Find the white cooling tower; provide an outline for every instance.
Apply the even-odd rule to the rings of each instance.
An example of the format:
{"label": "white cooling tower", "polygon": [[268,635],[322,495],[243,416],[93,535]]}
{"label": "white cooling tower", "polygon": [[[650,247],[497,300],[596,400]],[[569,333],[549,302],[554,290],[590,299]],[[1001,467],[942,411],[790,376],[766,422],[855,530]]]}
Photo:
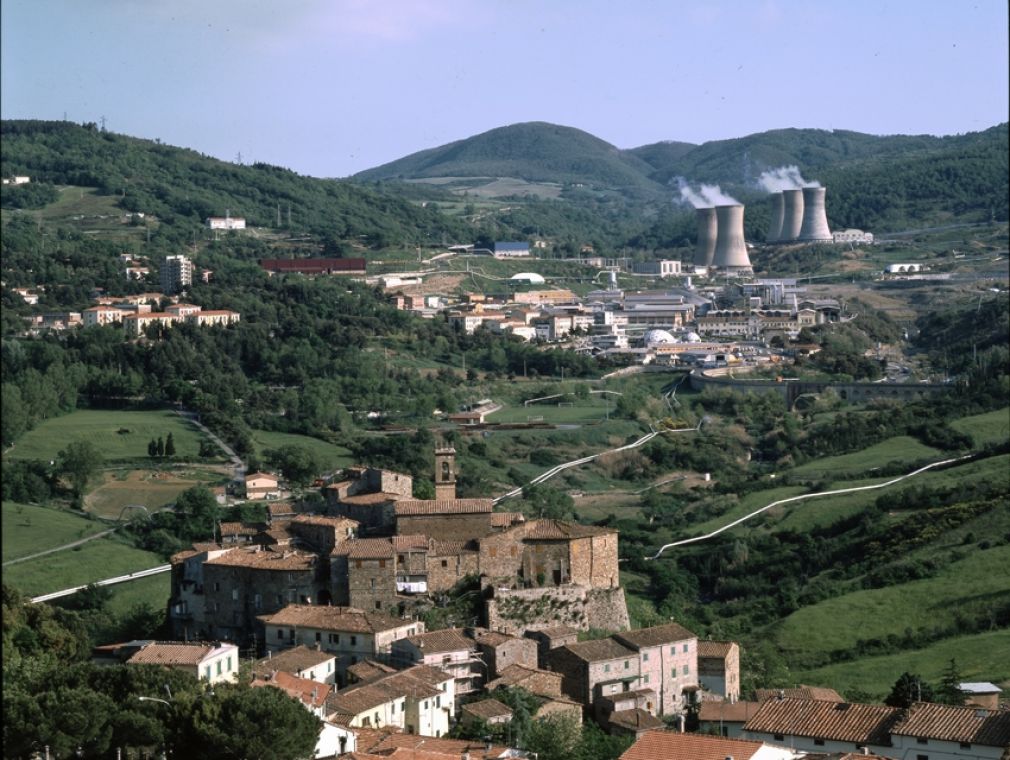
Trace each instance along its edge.
{"label": "white cooling tower", "polygon": [[725,272],[750,273],[752,269],[747,250],[744,235],[744,205],[731,205],[717,206],[715,210],[717,219],[717,236],[713,264],[717,268]]}
{"label": "white cooling tower", "polygon": [[697,218],[697,241],[694,258],[695,266],[712,266],[717,238],[717,217],[715,208],[696,208]]}
{"label": "white cooling tower", "polygon": [[766,237],[766,242],[777,242],[781,237],[782,228],[784,219],[784,200],[782,192],[778,192],[771,195],[771,216],[769,228]]}
{"label": "white cooling tower", "polygon": [[825,200],[826,188],[820,187],[807,187],[802,189],[803,199],[803,212],[801,229],[798,238],[802,241],[832,241],[832,236],[828,224],[826,216]]}
{"label": "white cooling tower", "polygon": [[804,209],[804,202],[803,191],[799,189],[783,190],[784,213],[780,237],[780,241],[795,241],[799,236],[802,224]]}

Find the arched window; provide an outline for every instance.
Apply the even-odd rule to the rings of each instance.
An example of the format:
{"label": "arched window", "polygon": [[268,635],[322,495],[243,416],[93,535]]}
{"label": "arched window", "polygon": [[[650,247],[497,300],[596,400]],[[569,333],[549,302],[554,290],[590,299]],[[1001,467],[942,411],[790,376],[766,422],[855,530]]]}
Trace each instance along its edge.
{"label": "arched window", "polygon": [[442,465],[442,481],[450,481],[450,470],[449,463],[443,460]]}

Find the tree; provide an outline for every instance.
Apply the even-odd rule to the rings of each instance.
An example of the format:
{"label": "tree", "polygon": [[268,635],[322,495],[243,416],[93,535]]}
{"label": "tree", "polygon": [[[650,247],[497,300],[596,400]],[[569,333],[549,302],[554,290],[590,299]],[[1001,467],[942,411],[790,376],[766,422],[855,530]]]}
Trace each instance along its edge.
{"label": "tree", "polygon": [[176,451],[173,436],[174,435],[170,432],[167,436],[165,443],[164,450],[165,456],[171,457],[175,455]]}
{"label": "tree", "polygon": [[890,706],[906,708],[918,701],[934,702],[934,692],[932,686],[917,675],[906,671],[898,678],[884,703]]}
{"label": "tree", "polygon": [[175,507],[177,515],[185,522],[180,532],[192,540],[210,540],[214,535],[216,526],[220,516],[220,508],[214,495],[204,486],[196,486],[182,492],[177,498]]}
{"label": "tree", "polygon": [[162,458],[165,454],[165,446],[163,438],[159,437],[156,442],[156,454],[158,458]]}
{"label": "tree", "polygon": [[69,443],[58,455],[59,467],[59,472],[69,479],[74,496],[78,500],[82,498],[88,484],[97,473],[103,461],[103,457],[96,445],[89,441],[80,440]]}
{"label": "tree", "polygon": [[278,449],[268,450],[265,454],[267,461],[273,466],[277,468],[288,482],[298,485],[307,485],[321,472],[322,466],[315,452],[303,446],[295,445],[285,445]]}
{"label": "tree", "polygon": [[150,440],[147,448],[148,452],[148,456],[153,459],[157,457],[157,442],[154,438]]}
{"label": "tree", "polygon": [[934,701],[944,704],[951,705],[964,705],[964,695],[960,689],[960,685],[962,678],[955,659],[951,658],[949,664],[945,669],[941,677],[939,685],[934,694]]}

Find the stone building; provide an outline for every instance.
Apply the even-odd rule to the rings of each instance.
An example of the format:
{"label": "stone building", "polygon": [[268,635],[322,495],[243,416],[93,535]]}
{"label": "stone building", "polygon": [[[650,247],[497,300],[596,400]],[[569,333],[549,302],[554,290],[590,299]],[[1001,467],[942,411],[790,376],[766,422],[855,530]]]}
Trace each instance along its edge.
{"label": "stone building", "polygon": [[231,550],[231,547],[223,547],[215,543],[197,543],[190,549],[176,553],[170,558],[171,570],[171,588],[168,606],[168,623],[173,636],[185,641],[208,636],[209,624],[206,604],[204,572],[204,563]]}
{"label": "stone building", "polygon": [[480,538],[489,534],[494,530],[492,522],[493,512],[493,504],[491,499],[452,499],[404,500],[396,503],[394,507],[397,534],[419,533],[448,540],[467,540]]}
{"label": "stone building", "polygon": [[578,642],[578,629],[569,626],[559,625],[535,630],[528,630],[523,634],[535,642],[538,648],[538,663],[541,668],[547,665],[550,651],[558,647]]}
{"label": "stone building", "polygon": [[341,517],[328,517],[316,515],[298,515],[289,521],[286,526],[288,531],[299,540],[300,544],[321,554],[330,554],[339,544],[356,537],[359,525],[356,521]]}
{"label": "stone building", "polygon": [[562,674],[562,689],[565,694],[588,710],[598,698],[631,690],[637,686],[640,676],[639,657],[636,651],[611,638],[574,643],[555,649],[549,655],[551,670]]}
{"label": "stone building", "polygon": [[698,682],[705,691],[713,695],[717,695],[730,702],[736,702],[740,697],[739,646],[733,641],[698,641]]}
{"label": "stone building", "polygon": [[537,667],[537,645],[533,640],[506,634],[481,628],[467,630],[467,635],[476,642],[479,655],[487,667],[487,679],[497,678],[508,666],[521,665],[533,668]]}
{"label": "stone building", "polygon": [[430,632],[408,637],[395,641],[392,646],[393,660],[399,663],[417,663],[440,668],[452,674],[455,681],[455,693],[456,697],[477,692],[486,681],[486,665],[479,657],[477,642],[465,636],[462,630],[456,628]]}
{"label": "stone building", "polygon": [[638,653],[640,675],[640,687],[653,690],[656,696],[656,707],[651,712],[658,715],[678,714],[684,710],[686,691],[698,685],[698,644],[696,635],[676,623],[662,625],[614,634],[612,638]]}
{"label": "stone building", "polygon": [[362,534],[391,532],[394,524],[393,506],[397,500],[412,498],[412,478],[408,475],[378,468],[355,467],[344,470],[341,479],[324,487],[323,492],[331,514],[359,521]]}
{"label": "stone building", "polygon": [[427,593],[426,574],[426,557],[429,541],[424,535],[407,536],[402,535],[385,538],[371,538],[346,541],[331,552],[331,581],[337,603],[370,610],[385,610],[398,609],[404,593]]}

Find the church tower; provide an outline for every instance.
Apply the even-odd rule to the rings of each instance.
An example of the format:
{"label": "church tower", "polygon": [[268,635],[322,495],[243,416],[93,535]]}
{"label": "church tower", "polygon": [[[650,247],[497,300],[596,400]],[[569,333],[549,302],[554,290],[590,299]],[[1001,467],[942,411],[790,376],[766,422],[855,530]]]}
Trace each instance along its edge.
{"label": "church tower", "polygon": [[434,479],[436,500],[456,500],[456,476],[455,449],[450,445],[436,445],[435,454],[435,468]]}

